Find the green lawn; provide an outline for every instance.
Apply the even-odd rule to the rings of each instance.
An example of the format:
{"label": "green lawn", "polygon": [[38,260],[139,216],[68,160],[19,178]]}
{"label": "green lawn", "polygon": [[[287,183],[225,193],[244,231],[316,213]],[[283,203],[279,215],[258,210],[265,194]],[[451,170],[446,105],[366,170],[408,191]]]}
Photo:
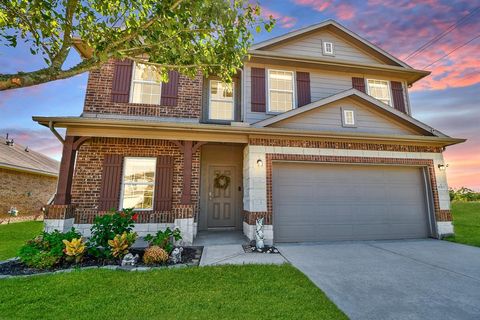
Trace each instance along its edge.
{"label": "green lawn", "polygon": [[459,243],[480,247],[480,202],[452,202],[452,208],[453,222],[455,231],[455,235],[451,237],[447,237],[446,240]]}
{"label": "green lawn", "polygon": [[167,269],[144,272],[131,272],[104,270],[91,270],[75,271],[71,273],[0,280],[0,319],[7,319],[346,319],[345,315],[305,276],[292,266],[286,264],[280,266],[268,265],[221,266],[178,269]]}
{"label": "green lawn", "polygon": [[18,251],[23,244],[28,240],[41,233],[43,226],[43,222],[39,221],[32,221],[30,222],[25,222],[13,223],[4,225],[0,225],[0,261],[9,258],[15,257]]}

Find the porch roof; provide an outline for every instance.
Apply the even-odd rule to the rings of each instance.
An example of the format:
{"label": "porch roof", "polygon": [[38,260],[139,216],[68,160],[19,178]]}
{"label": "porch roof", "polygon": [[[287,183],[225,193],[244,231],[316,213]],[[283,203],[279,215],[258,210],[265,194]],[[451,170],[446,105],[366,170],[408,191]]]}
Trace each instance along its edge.
{"label": "porch roof", "polygon": [[432,136],[358,133],[291,129],[285,128],[257,127],[242,123],[234,123],[227,125],[196,123],[186,123],[167,121],[159,121],[140,119],[133,119],[77,117],[50,117],[34,116],[33,120],[44,126],[49,127],[54,131],[54,127],[67,128],[67,134],[74,136],[134,138],[177,140],[189,140],[213,142],[223,142],[248,143],[249,138],[262,138],[323,139],[338,141],[346,141],[396,143],[401,142],[409,144],[439,146],[443,147],[460,143],[466,141],[465,139],[452,138],[447,136]]}

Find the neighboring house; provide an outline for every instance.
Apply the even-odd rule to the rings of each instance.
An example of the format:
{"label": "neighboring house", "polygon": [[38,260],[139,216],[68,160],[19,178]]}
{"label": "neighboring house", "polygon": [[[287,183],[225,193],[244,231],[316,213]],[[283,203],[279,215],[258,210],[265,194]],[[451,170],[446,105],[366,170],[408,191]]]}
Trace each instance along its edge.
{"label": "neighboring house", "polygon": [[18,211],[18,215],[42,214],[42,209],[55,194],[58,177],[59,166],[59,162],[44,155],[16,143],[12,139],[4,138],[0,138],[0,216],[8,214],[13,207]]}
{"label": "neighboring house", "polygon": [[60,179],[54,205],[47,209],[51,228],[69,228],[74,225],[87,235],[94,217],[112,208],[135,207],[140,213],[136,231],[143,234],[170,226],[180,227],[187,243],[192,242],[198,230],[221,228],[242,230],[250,239],[254,238],[255,220],[264,216],[266,242],[286,242],[332,240],[391,239],[439,237],[453,231],[443,154],[444,147],[465,141],[450,137],[413,118],[407,88],[430,73],[426,71],[416,70],[337,23],[330,20],[255,45],[250,50],[251,58],[234,80],[233,88],[214,77],[206,79],[199,75],[192,80],[171,70],[168,83],[157,83],[150,69],[130,61],[110,61],[89,75],[84,110],[80,117],[34,117],[35,121],[53,130],[58,127],[67,128],[60,173]]}

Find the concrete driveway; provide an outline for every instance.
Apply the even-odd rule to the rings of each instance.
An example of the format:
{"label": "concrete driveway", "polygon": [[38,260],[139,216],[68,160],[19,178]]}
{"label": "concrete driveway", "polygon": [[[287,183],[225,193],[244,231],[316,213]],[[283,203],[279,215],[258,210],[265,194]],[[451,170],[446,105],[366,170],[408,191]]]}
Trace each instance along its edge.
{"label": "concrete driveway", "polygon": [[286,259],[303,272],[328,295],[330,299],[352,319],[480,319],[480,248],[473,247],[436,240],[419,240],[349,242],[277,245]]}

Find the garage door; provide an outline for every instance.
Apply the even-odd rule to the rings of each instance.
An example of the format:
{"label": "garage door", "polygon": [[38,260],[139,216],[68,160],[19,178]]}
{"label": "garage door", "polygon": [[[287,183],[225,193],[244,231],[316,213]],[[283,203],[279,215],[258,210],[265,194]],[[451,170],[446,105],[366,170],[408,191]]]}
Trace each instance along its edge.
{"label": "garage door", "polygon": [[284,163],[273,163],[273,213],[274,237],[276,242],[292,242],[338,240],[361,240],[423,238],[428,236],[428,226],[427,209],[422,169],[415,167],[376,166],[362,165]]}

